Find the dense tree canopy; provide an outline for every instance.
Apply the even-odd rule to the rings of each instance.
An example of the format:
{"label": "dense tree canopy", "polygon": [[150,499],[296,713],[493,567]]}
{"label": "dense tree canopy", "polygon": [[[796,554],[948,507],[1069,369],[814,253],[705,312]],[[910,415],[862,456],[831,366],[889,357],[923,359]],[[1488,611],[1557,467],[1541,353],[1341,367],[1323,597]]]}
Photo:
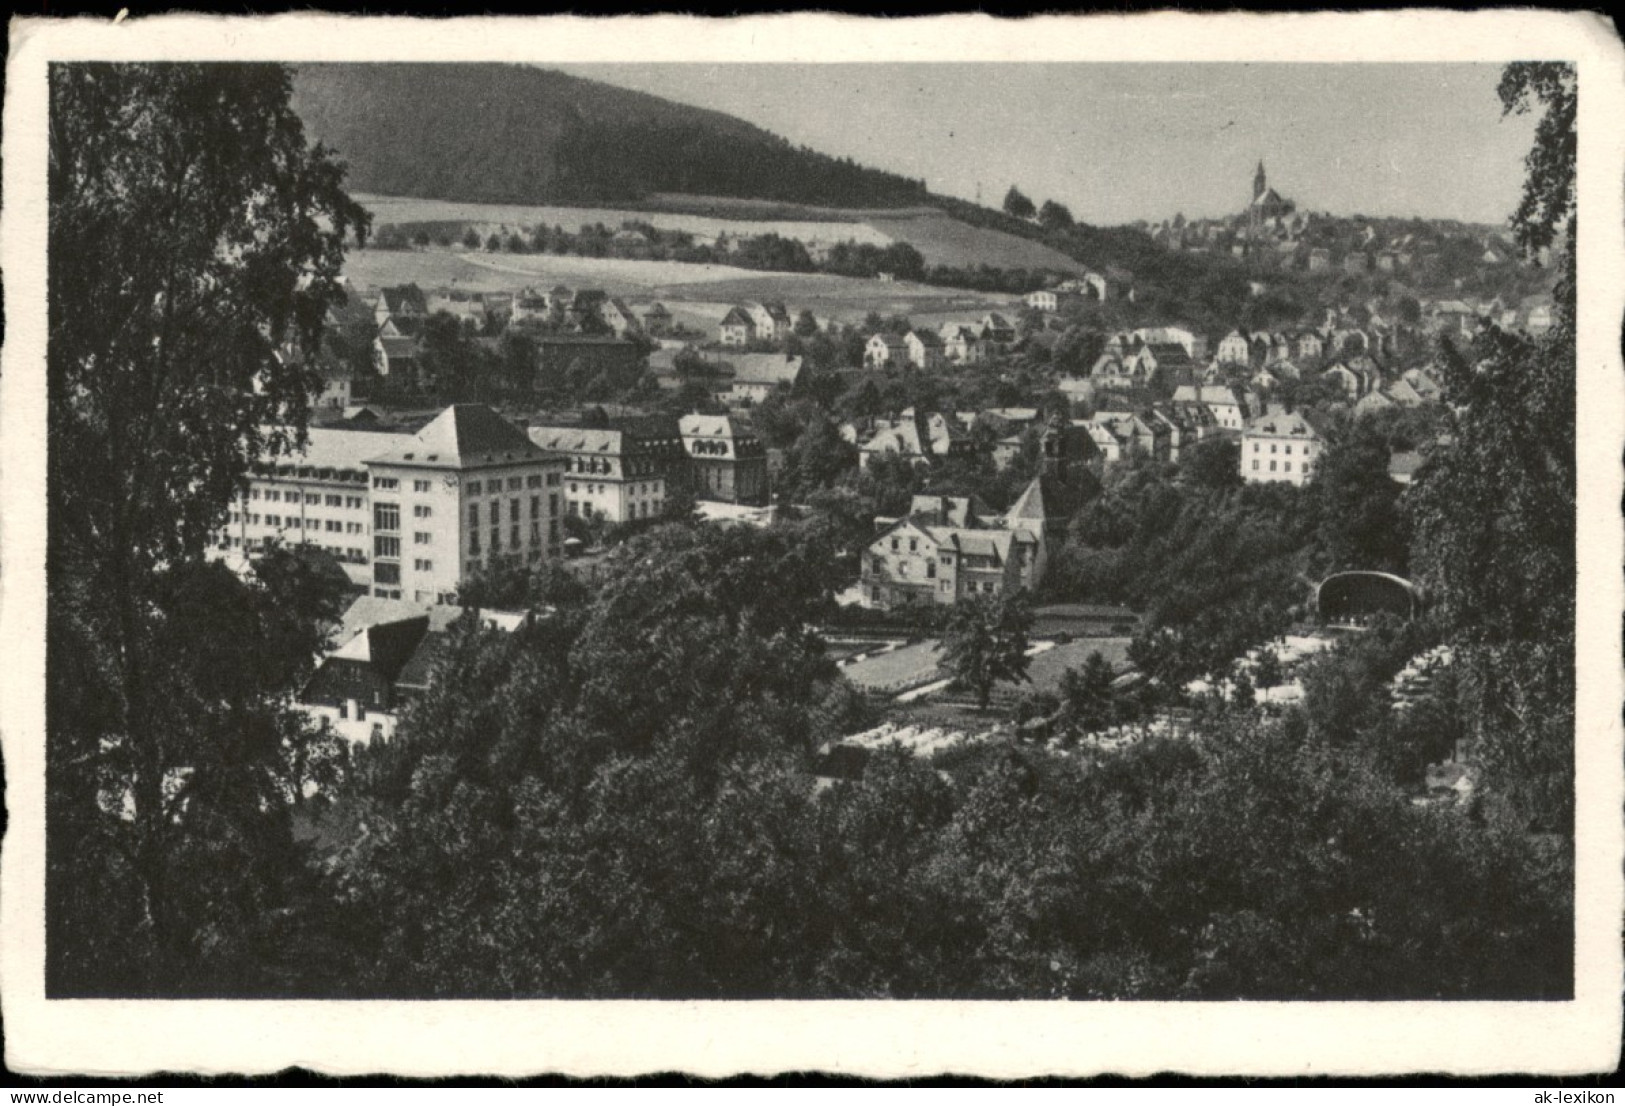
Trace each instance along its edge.
{"label": "dense tree canopy", "polygon": [[297,445],[319,377],[298,350],[314,350],[327,307],[343,295],[337,284],[345,235],[365,232],[368,217],[341,191],[342,169],[322,148],[310,149],[288,104],[289,75],[276,65],[55,65],[50,76],[48,325],[49,432],[48,826],[51,986],[73,990],[111,985],[189,989],[256,939],[255,903],[222,893],[219,883],[255,870],[252,893],[268,896],[296,875],[283,794],[297,795],[311,742],[282,708],[315,644],[279,621],[328,616],[293,572],[247,582],[197,561],[253,460]]}
{"label": "dense tree canopy", "polygon": [[1444,364],[1451,441],[1420,474],[1411,496],[1419,570],[1463,650],[1478,748],[1494,791],[1521,823],[1570,833],[1573,785],[1576,438],[1574,136],[1574,73],[1566,64],[1511,64],[1500,89],[1509,112],[1542,106],[1523,200],[1512,222],[1520,240],[1532,246],[1560,242],[1554,328],[1537,340],[1491,330],[1470,350],[1449,349]]}

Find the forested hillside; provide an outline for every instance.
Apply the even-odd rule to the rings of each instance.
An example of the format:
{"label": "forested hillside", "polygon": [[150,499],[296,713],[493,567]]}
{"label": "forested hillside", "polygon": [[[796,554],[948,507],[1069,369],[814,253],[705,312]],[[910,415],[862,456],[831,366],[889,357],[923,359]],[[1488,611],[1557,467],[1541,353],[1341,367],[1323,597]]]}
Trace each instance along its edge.
{"label": "forested hillside", "polygon": [[696,193],[837,206],[895,207],[920,203],[926,195],[923,183],[794,146],[778,136],[730,116],[543,69],[515,65],[327,64],[298,67],[292,104],[311,137],[334,148],[349,165],[349,185],[357,191],[464,201],[540,204],[634,201],[654,192]]}

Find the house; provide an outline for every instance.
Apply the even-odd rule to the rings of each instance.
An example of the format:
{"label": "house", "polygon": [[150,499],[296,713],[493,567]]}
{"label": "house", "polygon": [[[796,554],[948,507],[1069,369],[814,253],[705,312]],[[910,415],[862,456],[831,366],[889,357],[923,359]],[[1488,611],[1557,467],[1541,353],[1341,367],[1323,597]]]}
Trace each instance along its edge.
{"label": "house", "polygon": [[1133,375],[1139,383],[1148,385],[1159,379],[1170,380],[1195,371],[1195,365],[1185,347],[1181,344],[1170,342],[1147,342],[1133,357],[1134,362]]}
{"label": "house", "polygon": [[1233,329],[1219,341],[1216,351],[1216,360],[1222,363],[1246,366],[1250,363],[1252,356],[1252,339],[1248,333],[1239,329]]}
{"label": "house", "polygon": [[1107,466],[1115,464],[1124,458],[1125,444],[1109,427],[1095,423],[1090,420],[1074,421],[1073,426],[1085,430],[1096,454]]}
{"label": "house", "polygon": [[426,297],[426,313],[431,315],[443,312],[450,314],[461,322],[466,322],[476,327],[483,326],[486,320],[486,311],[482,295],[461,289],[451,288],[439,288],[428,293]]}
{"label": "house", "polygon": [[1387,396],[1396,406],[1410,408],[1421,406],[1429,402],[1409,380],[1402,377],[1383,389]]}
{"label": "house", "polygon": [[342,412],[352,404],[352,372],[347,365],[335,358],[323,358],[320,364],[322,386],[312,402],[313,411],[332,412]]}
{"label": "house", "polygon": [[675,427],[662,427],[663,432],[636,432],[632,429],[561,426],[531,426],[527,435],[537,447],[564,458],[563,492],[566,516],[605,520],[618,523],[659,517],[674,486],[687,480],[672,480],[673,471],[687,468],[686,455]]}
{"label": "house", "polygon": [[981,339],[990,346],[992,352],[1001,352],[1015,343],[1017,336],[1016,328],[1005,316],[996,312],[990,312],[982,319],[981,330]]}
{"label": "house", "polygon": [[987,408],[972,417],[972,422],[979,422],[992,428],[999,434],[1012,434],[1038,427],[1042,424],[1039,409],[1031,407]]}
{"label": "house", "polygon": [[804,371],[804,361],[802,357],[778,353],[733,354],[727,360],[733,371],[732,381],[723,399],[730,404],[758,404],[774,392],[781,389],[791,390],[801,381]]}
{"label": "house", "polygon": [[962,364],[974,364],[982,361],[984,347],[979,330],[971,324],[949,324],[940,332],[943,343],[943,353],[949,361]]}
{"label": "house", "polygon": [[1200,438],[1195,426],[1188,423],[1184,415],[1185,408],[1176,408],[1168,404],[1158,404],[1148,410],[1144,417],[1153,427],[1154,432],[1167,438],[1167,459],[1172,462],[1178,462],[1182,448],[1187,448]]}
{"label": "house", "polygon": [[1240,471],[1244,481],[1251,483],[1283,482],[1302,487],[1308,481],[1323,445],[1320,436],[1300,412],[1289,413],[1273,411],[1248,421],[1241,435]]}
{"label": "house", "polygon": [[[1068,517],[1069,489],[1049,473],[1036,477],[1004,516],[997,518],[971,518],[971,503],[967,500],[961,509],[911,516],[887,525],[868,546],[860,561],[860,592],[864,605],[889,610],[915,606],[948,606],[970,597],[985,597],[1035,590],[1042,581],[1051,547],[1058,539]],[[934,520],[950,513],[959,525],[943,525]]]}
{"label": "house", "polygon": [[1117,411],[1095,412],[1088,421],[1093,425],[1107,430],[1118,442],[1117,454],[1120,458],[1135,454],[1142,454],[1163,462],[1170,459],[1171,440],[1168,426],[1149,421],[1136,413]]}
{"label": "house", "polygon": [[1080,292],[1059,288],[1032,291],[1025,296],[1024,301],[1028,307],[1047,313],[1054,313],[1064,308],[1084,303],[1084,297]]}
{"label": "house", "polygon": [[1019,460],[1027,442],[1022,434],[1014,434],[998,439],[993,445],[990,451],[990,456],[996,470],[1002,472]]}
{"label": "house", "polygon": [[1161,326],[1134,329],[1131,333],[1132,338],[1146,345],[1173,343],[1183,347],[1188,357],[1193,360],[1202,360],[1206,355],[1207,339],[1186,328],[1177,326]]}
{"label": "house", "polygon": [[1171,401],[1154,407],[1152,412],[1162,414],[1178,433],[1170,435],[1170,460],[1177,460],[1177,451],[1213,436],[1221,430],[1211,408],[1199,402],[1183,401]]}
{"label": "house", "polygon": [[1328,270],[1331,266],[1331,253],[1329,249],[1316,247],[1310,250],[1308,256],[1308,268],[1310,272],[1322,272]]}
{"label": "house", "polygon": [[1213,418],[1216,429],[1238,431],[1242,429],[1247,419],[1258,406],[1229,386],[1220,384],[1204,384],[1197,386],[1182,386],[1176,389],[1172,398],[1175,404],[1198,404],[1207,409]]}
{"label": "house", "polygon": [[890,333],[879,332],[870,336],[865,347],[865,366],[871,369],[878,369],[886,367],[902,367],[910,364],[909,350],[908,345],[903,336]]}
{"label": "house", "polygon": [[599,289],[583,289],[576,292],[570,301],[566,310],[566,318],[568,325],[577,330],[594,330],[608,325],[605,314],[609,301],[607,293]]}
{"label": "house", "polygon": [[647,334],[656,337],[667,335],[673,328],[673,316],[663,303],[656,302],[644,308],[641,319],[642,327]]}
{"label": "house", "polygon": [[468,577],[497,562],[541,563],[559,554],[563,460],[534,446],[520,429],[483,404],[459,404],[445,409],[414,435],[352,429],[311,428],[303,453],[264,460],[252,471],[248,486],[228,511],[227,523],[215,540],[220,550],[252,553],[273,540],[319,547],[339,561],[352,581],[380,598],[407,598],[420,603],[448,602]]}
{"label": "house", "polygon": [[1324,344],[1320,335],[1313,330],[1302,330],[1290,335],[1290,343],[1293,357],[1304,364],[1312,363],[1320,358],[1324,351]]}
{"label": "house", "polygon": [[607,325],[616,337],[623,337],[630,333],[639,333],[642,329],[641,322],[624,300],[614,297],[608,297],[600,304],[599,317]]}
{"label": "house", "polygon": [[515,298],[512,293],[504,291],[489,291],[475,294],[483,304],[485,318],[488,323],[496,323],[504,325],[511,319]]}
{"label": "house", "polygon": [[756,322],[748,309],[740,306],[731,307],[721,322],[719,329],[719,341],[725,346],[744,347],[755,341],[757,334]]}
{"label": "house", "polygon": [[885,455],[902,456],[917,465],[930,463],[932,459],[971,455],[975,444],[961,425],[937,412],[928,413],[909,408],[895,422],[880,425],[873,436],[859,447],[859,470],[866,470],[873,458]]}
{"label": "house", "polygon": [[392,376],[414,382],[417,380],[419,366],[417,338],[407,336],[381,334],[373,341],[373,369],[379,376],[387,378]]}
{"label": "house", "polygon": [[908,512],[900,518],[876,517],[875,522],[876,533],[884,532],[903,517],[925,525],[970,528],[981,528],[997,525],[997,517],[977,497],[925,494],[912,495]]}
{"label": "house", "polygon": [[1429,322],[1431,329],[1438,333],[1455,337],[1470,337],[1478,330],[1479,314],[1474,308],[1460,300],[1447,300],[1434,303],[1429,310]]}
{"label": "house", "polygon": [[450,633],[461,619],[474,619],[486,627],[511,632],[530,619],[526,612],[466,609],[452,604],[430,605],[365,596],[356,599],[345,611],[332,637],[339,646],[322,658],[296,698],[296,706],[316,723],[323,724],[354,745],[391,740],[403,708],[427,689],[437,659],[442,655]]}
{"label": "house", "polygon": [[766,505],[769,495],[766,454],[761,440],[735,417],[689,414],[678,420],[683,449],[690,460],[694,489],[698,498],[756,506]]}
{"label": "house", "polygon": [[1374,352],[1371,339],[1364,330],[1357,328],[1336,328],[1329,335],[1332,354],[1362,354]]}
{"label": "house", "polygon": [[547,297],[530,291],[525,291],[514,297],[510,323],[522,325],[534,322],[545,322],[551,317],[551,309]]}
{"label": "house", "polygon": [[1362,416],[1375,413],[1380,411],[1393,409],[1397,405],[1378,387],[1365,395],[1353,406],[1353,411],[1356,416]]}
{"label": "house", "polygon": [[1403,381],[1409,385],[1427,402],[1442,402],[1444,398],[1443,389],[1436,377],[1425,368],[1408,370],[1402,374]]}
{"label": "house", "polygon": [[793,324],[790,316],[783,303],[753,303],[744,305],[754,324],[756,338],[763,341],[782,342],[790,336]]}
{"label": "house", "polygon": [[429,314],[428,302],[423,290],[414,283],[382,288],[374,302],[375,323],[380,329],[388,322],[395,321],[399,333],[415,333],[417,324]]}
{"label": "house", "polygon": [[1321,374],[1322,379],[1335,383],[1346,395],[1350,403],[1355,403],[1379,387],[1382,381],[1380,368],[1370,357],[1358,355],[1337,360]]}
{"label": "house", "polygon": [[1139,363],[1132,355],[1126,358],[1108,351],[1100,356],[1090,370],[1089,380],[1094,389],[1124,390],[1139,387],[1144,383],[1143,377],[1136,375]]}
{"label": "house", "polygon": [[919,369],[929,371],[940,369],[945,365],[946,359],[942,341],[937,333],[927,330],[913,330],[904,336],[908,363]]}
{"label": "house", "polygon": [[1055,382],[1055,389],[1066,397],[1070,405],[1075,406],[1080,402],[1092,402],[1095,394],[1095,382],[1087,375],[1077,375],[1069,371],[1059,376]]}

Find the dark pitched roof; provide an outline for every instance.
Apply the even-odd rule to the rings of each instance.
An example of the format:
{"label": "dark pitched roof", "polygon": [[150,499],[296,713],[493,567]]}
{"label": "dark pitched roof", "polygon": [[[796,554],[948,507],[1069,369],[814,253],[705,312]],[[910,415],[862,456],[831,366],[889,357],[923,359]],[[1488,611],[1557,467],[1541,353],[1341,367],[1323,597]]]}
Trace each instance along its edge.
{"label": "dark pitched roof", "polygon": [[461,468],[481,464],[506,463],[545,456],[546,452],[534,444],[524,432],[489,407],[479,404],[459,404],[447,408],[407,442],[385,454],[370,460],[374,463],[402,464],[441,468]]}
{"label": "dark pitched roof", "polygon": [[417,691],[426,690],[437,662],[446,654],[449,641],[448,633],[431,631],[423,634],[416,647],[402,666],[394,681],[396,686]]}

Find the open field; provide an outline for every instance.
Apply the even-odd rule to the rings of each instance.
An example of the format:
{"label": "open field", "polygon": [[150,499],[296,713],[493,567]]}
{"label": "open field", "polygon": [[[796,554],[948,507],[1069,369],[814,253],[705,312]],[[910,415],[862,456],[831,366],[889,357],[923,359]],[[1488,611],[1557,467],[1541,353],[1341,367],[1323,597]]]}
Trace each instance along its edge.
{"label": "open field", "polygon": [[1086,268],[1071,258],[1041,243],[961,222],[940,211],[916,216],[876,218],[866,224],[878,232],[895,240],[908,242],[920,252],[927,264],[966,268],[984,264],[997,268],[1049,269],[1059,271],[1079,272]]}
{"label": "open field", "polygon": [[529,230],[542,223],[572,232],[595,222],[615,229],[628,220],[644,221],[662,229],[686,231],[701,238],[774,234],[804,242],[853,242],[884,246],[896,241],[906,241],[921,253],[927,264],[967,268],[983,263],[994,267],[1078,271],[1084,267],[1062,253],[1036,242],[961,222],[934,208],[841,210],[718,197],[652,196],[647,209],[483,204],[359,194],[358,198],[380,225],[449,224],[472,225],[483,235]]}
{"label": "open field", "polygon": [[904,282],[888,283],[829,275],[762,272],[718,265],[692,265],[678,262],[577,257],[568,255],[491,253],[437,250],[397,251],[352,248],[345,259],[345,274],[356,287],[365,289],[414,282],[425,288],[454,286],[472,291],[514,291],[527,286],[545,288],[561,282],[573,288],[597,287],[636,303],[659,299],[667,303],[679,320],[690,325],[714,326],[734,303],[751,300],[779,300],[798,310],[809,307],[821,321],[860,322],[868,312],[977,318],[989,310],[1013,310],[1009,297]]}
{"label": "open field", "polygon": [[[477,226],[482,232],[528,230],[539,224],[561,227],[572,234],[584,225],[599,223],[614,229],[631,220],[650,223],[660,229],[684,231],[702,238],[714,238],[723,233],[735,236],[752,236],[772,233],[804,241],[852,241],[882,246],[892,241],[883,232],[850,217],[842,220],[759,217],[755,218],[718,217],[695,211],[640,210],[629,208],[534,206],[467,203],[361,194],[357,198],[373,215],[377,224],[460,223]],[[772,205],[771,210],[783,209],[786,205]]]}
{"label": "open field", "polygon": [[572,286],[601,287],[615,294],[656,293],[673,286],[710,284],[763,276],[753,271],[724,266],[683,264],[678,262],[578,257],[568,255],[487,253],[438,250],[406,251],[351,249],[346,257],[345,273],[357,286],[376,287],[411,282],[427,287],[450,285],[477,291],[515,290],[526,285],[545,287],[561,281]]}

